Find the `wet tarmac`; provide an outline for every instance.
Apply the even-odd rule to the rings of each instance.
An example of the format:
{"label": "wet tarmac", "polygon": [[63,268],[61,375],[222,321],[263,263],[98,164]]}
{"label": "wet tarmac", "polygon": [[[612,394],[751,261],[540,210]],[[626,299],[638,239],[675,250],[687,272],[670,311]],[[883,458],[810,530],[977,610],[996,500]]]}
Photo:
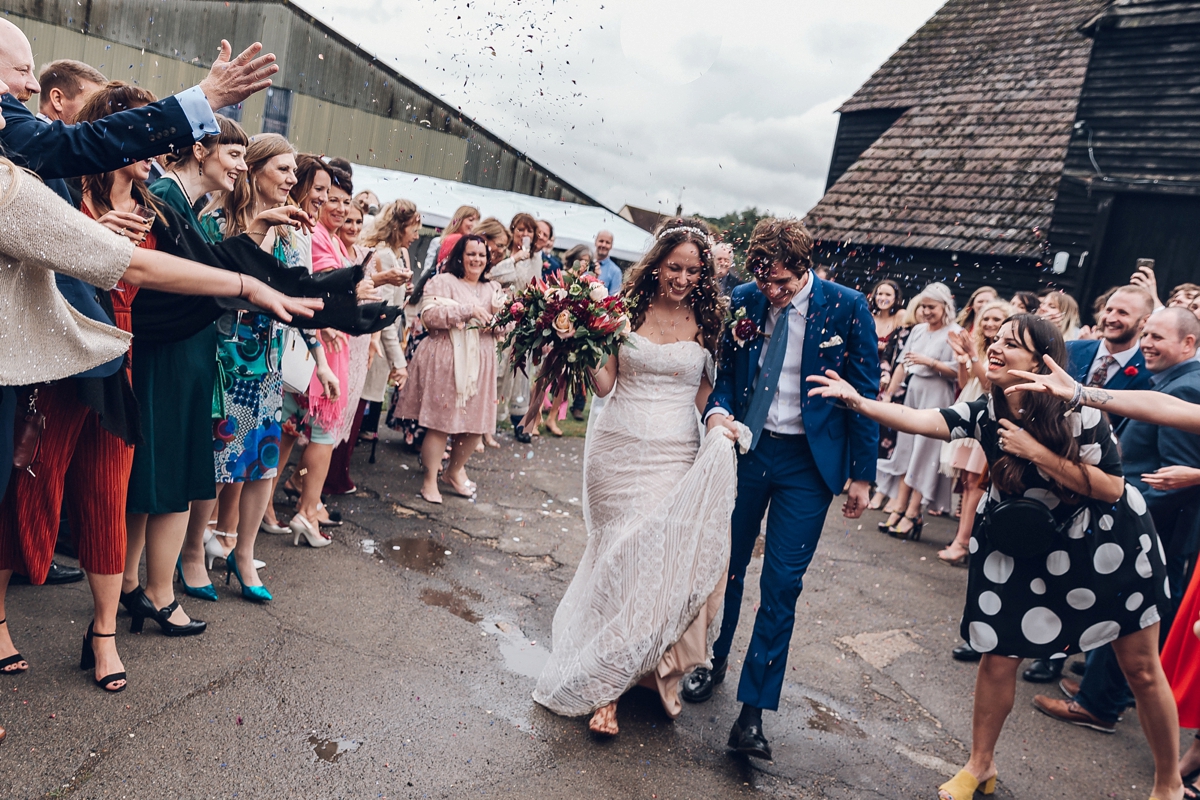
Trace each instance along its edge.
{"label": "wet tarmac", "polygon": [[[210,624],[203,636],[171,640],[152,631],[132,636],[122,612],[117,640],[131,683],[121,695],[106,696],[76,669],[79,643],[91,614],[87,586],[11,587],[7,610],[12,634],[33,668],[24,676],[0,676],[0,722],[10,734],[0,748],[0,781],[5,797],[156,798],[738,798],[924,798],[966,759],[975,667],[952,661],[967,571],[938,564],[935,553],[952,536],[952,521],[928,519],[923,542],[902,542],[876,533],[877,513],[849,523],[832,511],[801,596],[780,710],[765,717],[776,760],[767,764],[729,755],[723,746],[738,709],[735,691],[757,597],[758,560],[753,560],[730,675],[711,700],[670,721],[654,694],[635,688],[619,704],[620,735],[605,742],[589,736],[585,719],[563,719],[536,705],[529,696],[550,651],[552,616],[586,544],[581,504],[582,439],[548,440],[524,447],[503,436],[503,449],[488,451],[471,469],[481,491],[474,501],[448,496],[441,507],[420,500],[416,457],[382,441],[375,466],[358,452],[353,469],[361,491],[332,501],[347,519],[328,548],[292,547],[290,537],[261,534],[255,553],[269,564],[260,574],[276,599],[268,606],[253,605],[217,580],[218,603],[181,597],[186,610]],[[1036,713],[1030,699],[1058,688],[1023,684],[999,749],[999,798],[1109,798],[1145,800],[1152,766],[1134,711],[1111,737],[1067,726]]]}

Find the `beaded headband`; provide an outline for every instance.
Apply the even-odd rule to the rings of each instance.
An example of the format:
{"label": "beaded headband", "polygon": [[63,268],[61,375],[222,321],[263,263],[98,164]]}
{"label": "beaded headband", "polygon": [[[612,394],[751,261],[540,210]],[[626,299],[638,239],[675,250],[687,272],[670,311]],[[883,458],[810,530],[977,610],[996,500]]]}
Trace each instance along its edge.
{"label": "beaded headband", "polygon": [[669,234],[680,232],[685,232],[694,234],[704,239],[708,242],[711,238],[711,234],[707,231],[694,226],[677,226],[662,229],[656,236],[656,240],[660,239]]}

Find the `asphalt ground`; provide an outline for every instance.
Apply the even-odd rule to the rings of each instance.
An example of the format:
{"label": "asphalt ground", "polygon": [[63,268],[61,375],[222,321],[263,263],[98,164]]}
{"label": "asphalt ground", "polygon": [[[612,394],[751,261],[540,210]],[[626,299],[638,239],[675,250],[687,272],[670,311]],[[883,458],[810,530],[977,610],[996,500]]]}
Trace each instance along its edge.
{"label": "asphalt ground", "polygon": [[[764,718],[776,759],[768,764],[730,755],[723,746],[736,713],[737,659],[712,700],[669,721],[655,695],[636,688],[619,703],[620,736],[600,743],[587,734],[586,719],[559,718],[530,700],[535,678],[549,650],[553,612],[583,552],[586,536],[580,511],[582,438],[545,438],[525,447],[502,434],[503,447],[476,458],[471,468],[481,490],[475,502],[447,494],[441,507],[420,500],[417,459],[391,440],[379,443],[377,464],[367,465],[368,448],[359,447],[353,466],[360,492],[333,501],[347,519],[327,548],[292,547],[290,537],[260,535],[257,555],[269,564],[260,574],[276,599],[266,607],[245,602],[215,569],[219,603],[184,598],[186,610],[210,624],[202,636],[170,640],[149,623],[142,635],[130,635],[123,611],[117,640],[131,683],[124,693],[108,697],[76,666],[92,603],[86,585],[9,588],[8,612],[13,638],[33,667],[26,675],[0,677],[0,722],[9,732],[0,749],[0,783],[5,797],[156,798],[730,798],[936,798],[936,787],[966,760],[975,669],[953,661],[967,571],[938,563],[935,552],[952,538],[953,520],[929,519],[921,542],[902,542],[877,532],[878,512],[847,522],[835,502],[802,594],[780,711]],[[1030,701],[1037,692],[1057,694],[1057,687],[1018,683],[1017,703],[999,744],[999,798],[1146,798],[1153,773],[1149,753],[1132,709],[1112,736],[1066,725],[1035,712]],[[752,622],[760,560],[753,561],[734,655],[744,652]]]}

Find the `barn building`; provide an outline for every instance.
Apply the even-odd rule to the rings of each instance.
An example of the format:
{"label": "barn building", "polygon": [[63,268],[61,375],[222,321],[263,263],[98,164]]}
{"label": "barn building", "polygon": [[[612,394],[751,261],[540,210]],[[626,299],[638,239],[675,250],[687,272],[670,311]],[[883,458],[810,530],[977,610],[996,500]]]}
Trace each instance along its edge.
{"label": "barn building", "polygon": [[981,284],[995,285],[1003,294],[1050,285],[1070,291],[1086,309],[1095,295],[1127,280],[1138,257],[1155,258],[1161,289],[1200,275],[1200,27],[1200,0],[950,0],[842,106],[826,193],[806,218],[819,243],[819,255],[841,281],[865,288],[882,277],[898,278],[912,291],[932,280],[946,281],[962,298]]}

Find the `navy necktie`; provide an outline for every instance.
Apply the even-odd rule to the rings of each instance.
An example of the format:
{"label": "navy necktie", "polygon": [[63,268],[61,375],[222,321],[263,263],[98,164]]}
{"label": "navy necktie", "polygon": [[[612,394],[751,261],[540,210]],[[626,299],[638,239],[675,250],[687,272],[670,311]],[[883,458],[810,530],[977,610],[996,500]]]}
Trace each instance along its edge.
{"label": "navy necktie", "polygon": [[792,307],[789,303],[780,314],[768,344],[764,360],[759,372],[756,388],[744,422],[753,434],[751,449],[757,446],[772,402],[775,396],[787,346],[789,319]]}

